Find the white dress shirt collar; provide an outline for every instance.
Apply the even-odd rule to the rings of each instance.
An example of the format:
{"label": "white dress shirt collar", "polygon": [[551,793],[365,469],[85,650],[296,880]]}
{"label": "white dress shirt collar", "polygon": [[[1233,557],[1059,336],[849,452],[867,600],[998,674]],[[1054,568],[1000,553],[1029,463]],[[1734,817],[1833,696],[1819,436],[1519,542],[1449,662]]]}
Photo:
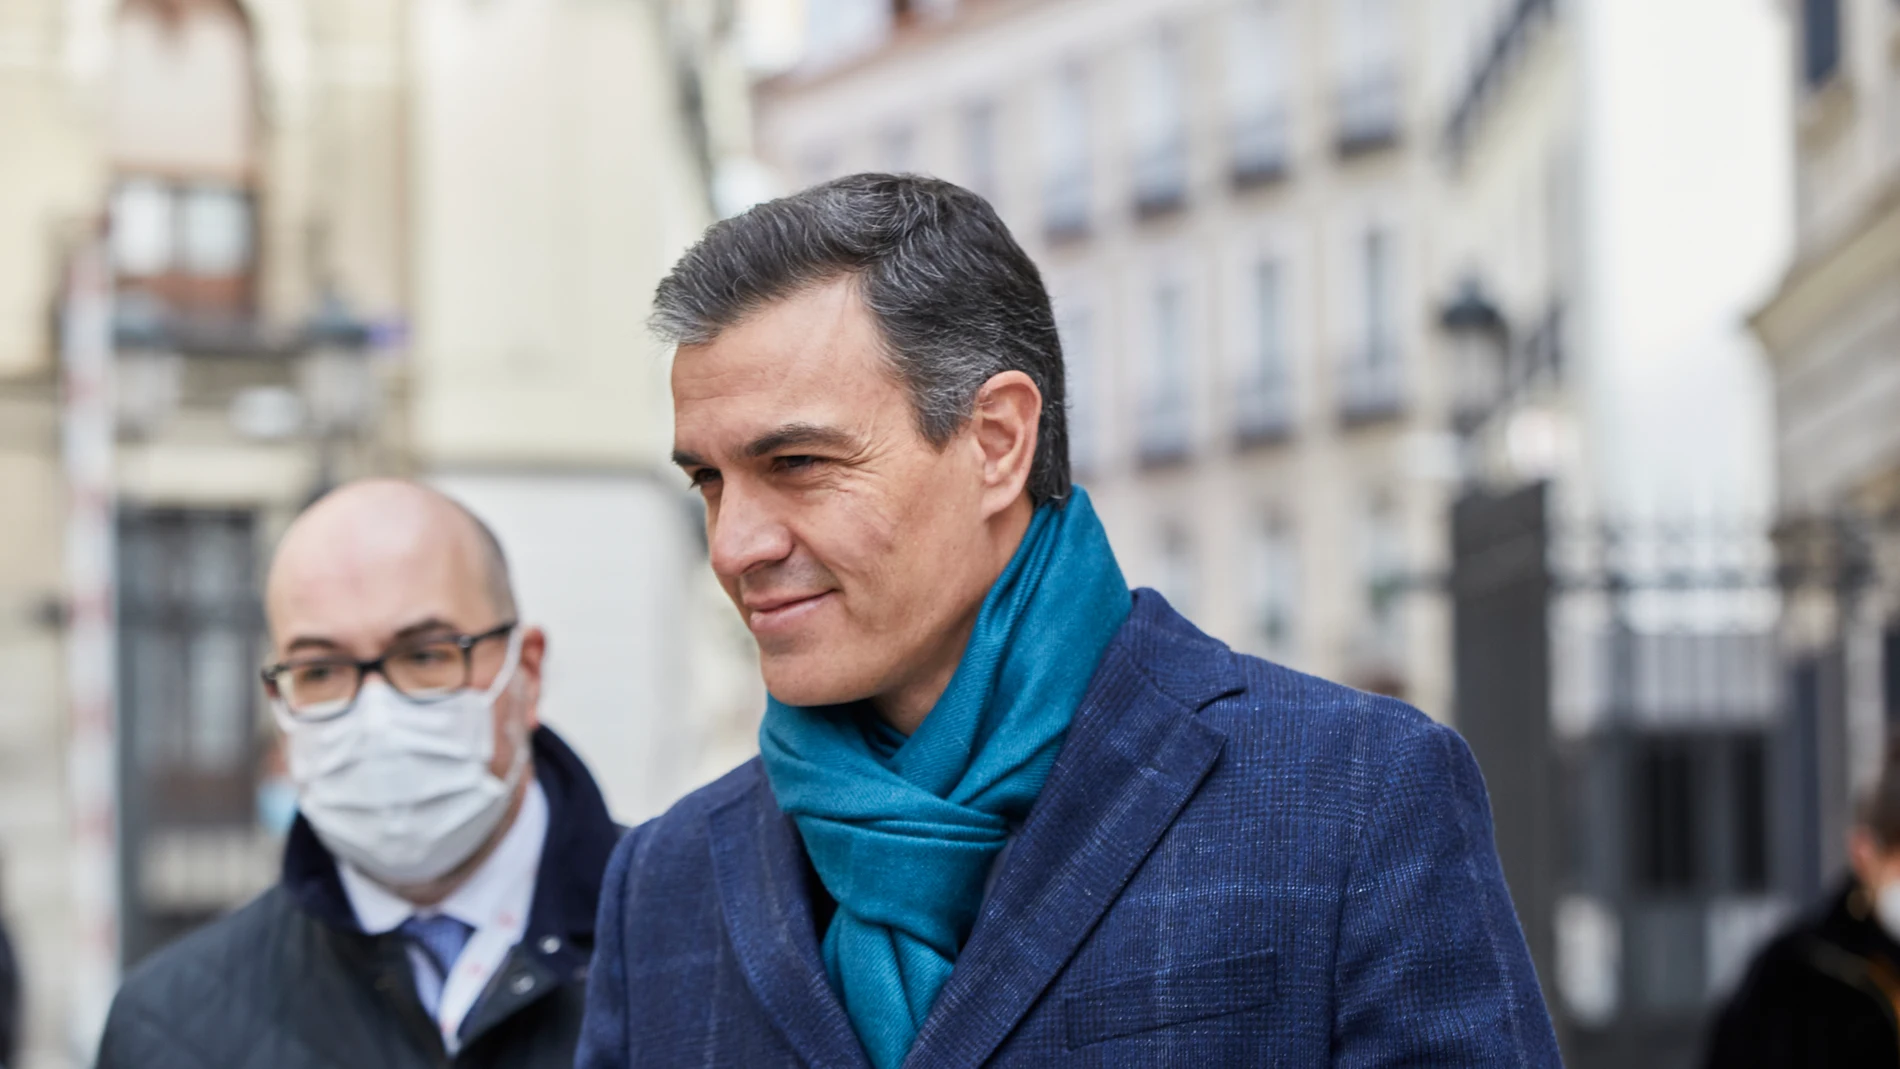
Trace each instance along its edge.
{"label": "white dress shirt collar", "polygon": [[459,1046],[455,1038],[460,1025],[507,954],[525,936],[549,822],[549,804],[539,783],[531,779],[513,824],[487,859],[459,886],[436,906],[420,908],[379,884],[345,861],[338,860],[339,877],[361,928],[370,935],[391,932],[412,916],[448,915],[470,926],[473,933],[450,978],[437,977],[417,948],[411,948],[420,999],[442,1029],[445,1043],[452,1054]]}

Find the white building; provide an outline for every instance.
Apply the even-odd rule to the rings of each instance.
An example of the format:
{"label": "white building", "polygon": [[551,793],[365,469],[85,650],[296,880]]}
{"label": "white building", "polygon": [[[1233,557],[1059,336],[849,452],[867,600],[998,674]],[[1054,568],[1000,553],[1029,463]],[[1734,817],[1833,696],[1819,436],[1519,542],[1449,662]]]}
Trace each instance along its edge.
{"label": "white building", "polygon": [[854,170],[923,171],[953,179],[987,196],[1046,273],[1066,342],[1074,465],[1099,506],[1132,583],[1158,586],[1186,615],[1235,646],[1370,688],[1399,692],[1437,716],[1450,707],[1443,604],[1415,587],[1442,564],[1441,518],[1451,484],[1442,434],[1448,414],[1432,311],[1437,122],[1426,88],[1437,79],[1425,6],[1396,0],[1052,0],[1042,3],[935,4],[816,0],[809,62],[759,88],[760,150],[793,188]]}

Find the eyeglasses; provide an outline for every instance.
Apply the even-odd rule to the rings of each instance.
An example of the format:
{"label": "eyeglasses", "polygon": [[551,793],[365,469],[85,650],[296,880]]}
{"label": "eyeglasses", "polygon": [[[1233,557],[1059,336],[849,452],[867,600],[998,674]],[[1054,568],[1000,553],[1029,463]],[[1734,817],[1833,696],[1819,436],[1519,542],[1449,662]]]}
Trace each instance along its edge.
{"label": "eyeglasses", "polygon": [[262,676],[266,689],[296,721],[317,722],[341,716],[350,710],[369,672],[379,673],[395,691],[414,703],[442,701],[471,686],[474,650],[481,643],[509,634],[518,624],[511,621],[475,635],[434,635],[397,643],[374,660],[358,661],[333,655],[295,659],[263,668]]}

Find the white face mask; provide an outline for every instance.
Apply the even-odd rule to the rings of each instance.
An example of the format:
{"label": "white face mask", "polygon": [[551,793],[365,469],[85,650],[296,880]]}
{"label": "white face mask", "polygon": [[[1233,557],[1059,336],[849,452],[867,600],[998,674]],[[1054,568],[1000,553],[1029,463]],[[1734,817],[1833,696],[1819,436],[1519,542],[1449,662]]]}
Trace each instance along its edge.
{"label": "white face mask", "polygon": [[528,763],[528,733],[517,725],[514,729],[514,757],[504,779],[489,771],[495,748],[494,709],[497,698],[511,685],[518,662],[521,628],[511,633],[505,664],[487,691],[466,690],[444,700],[421,705],[407,700],[376,676],[365,681],[352,709],[335,719],[313,723],[295,722],[280,705],[275,712],[285,735],[289,770],[299,792],[299,808],[327,849],[382,884],[406,888],[438,880],[473,855],[490,836],[506,812]]}
{"label": "white face mask", "polygon": [[1900,942],[1900,882],[1890,882],[1881,888],[1874,898],[1874,908],[1877,921],[1890,938]]}

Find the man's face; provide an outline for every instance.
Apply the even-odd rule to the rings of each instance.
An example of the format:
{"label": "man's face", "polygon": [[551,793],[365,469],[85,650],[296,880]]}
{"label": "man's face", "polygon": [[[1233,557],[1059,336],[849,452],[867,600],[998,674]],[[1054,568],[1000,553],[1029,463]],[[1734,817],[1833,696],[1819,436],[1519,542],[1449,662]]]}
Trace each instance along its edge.
{"label": "man's face", "polygon": [[766,687],[782,702],[807,707],[878,698],[948,680],[998,565],[987,537],[983,450],[967,428],[940,450],[919,433],[908,395],[886,361],[875,325],[850,279],[839,279],[769,305],[703,345],[681,345],[672,375],[676,414],[676,459],[704,496],[712,568],[758,642]]}
{"label": "man's face", "polygon": [[[275,663],[338,657],[359,661],[376,659],[395,648],[446,636],[484,633],[501,623],[485,584],[481,552],[455,516],[409,487],[352,487],[319,506],[286,537],[273,566],[267,604]],[[514,759],[518,727],[534,728],[544,636],[532,629],[525,634],[515,680],[496,699],[494,714],[495,747],[489,768],[497,777],[505,775]],[[475,690],[490,687],[505,663],[507,637],[485,640],[472,650],[470,683]],[[388,682],[374,676],[365,686]]]}

